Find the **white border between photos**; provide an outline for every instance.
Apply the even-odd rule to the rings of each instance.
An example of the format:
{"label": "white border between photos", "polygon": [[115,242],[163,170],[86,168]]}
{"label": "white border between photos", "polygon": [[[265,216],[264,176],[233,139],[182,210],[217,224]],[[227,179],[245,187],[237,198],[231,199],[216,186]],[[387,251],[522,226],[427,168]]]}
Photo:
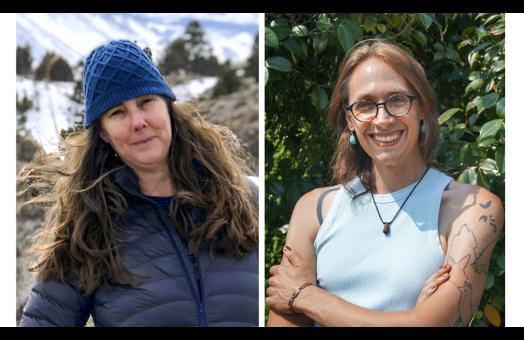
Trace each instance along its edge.
{"label": "white border between photos", "polygon": [[507,13],[506,18],[506,68],[505,72],[506,86],[506,115],[505,119],[506,135],[505,160],[506,164],[505,221],[505,284],[505,313],[506,326],[524,326],[524,313],[521,308],[524,304],[524,290],[522,286],[524,282],[524,267],[522,263],[524,256],[523,250],[524,234],[524,226],[518,212],[522,212],[521,204],[524,191],[524,181],[522,169],[524,165],[521,150],[523,143],[520,138],[524,124],[523,102],[524,56],[524,47],[522,43],[522,35],[524,31],[524,13]]}
{"label": "white border between photos", "polygon": [[0,184],[2,191],[1,205],[2,227],[0,238],[1,242],[0,247],[1,251],[0,258],[2,277],[0,288],[0,301],[2,301],[0,309],[0,327],[11,327],[16,326],[16,197],[15,175],[16,169],[16,92],[15,88],[16,84],[16,15],[12,13],[1,13],[0,18],[0,32],[2,32],[2,53],[0,53],[0,103],[2,103],[2,122],[3,130],[0,135],[3,152],[3,160],[4,166],[1,167]]}
{"label": "white border between photos", "polygon": [[259,171],[259,327],[265,327],[265,149],[264,145],[265,127],[265,70],[264,66],[265,56],[265,44],[264,40],[265,34],[265,25],[264,21],[265,17],[264,13],[259,13],[259,121]]}

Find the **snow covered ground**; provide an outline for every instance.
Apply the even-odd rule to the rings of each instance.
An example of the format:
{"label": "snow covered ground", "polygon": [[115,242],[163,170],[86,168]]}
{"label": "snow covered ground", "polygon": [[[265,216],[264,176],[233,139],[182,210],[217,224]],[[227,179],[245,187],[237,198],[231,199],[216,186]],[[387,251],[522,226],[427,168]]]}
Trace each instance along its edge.
{"label": "snow covered ground", "polygon": [[[26,127],[37,141],[39,141],[47,152],[52,152],[57,151],[58,139],[59,133],[61,129],[66,129],[75,125],[75,121],[80,118],[74,116],[75,112],[82,112],[82,106],[70,99],[74,89],[74,82],[54,82],[36,81],[21,77],[17,77],[17,97],[20,101],[24,96],[30,99],[33,103],[33,107],[27,111],[27,118]],[[214,77],[206,77],[179,84],[173,87],[173,91],[179,101],[184,101],[196,98],[216,84],[219,78]]]}

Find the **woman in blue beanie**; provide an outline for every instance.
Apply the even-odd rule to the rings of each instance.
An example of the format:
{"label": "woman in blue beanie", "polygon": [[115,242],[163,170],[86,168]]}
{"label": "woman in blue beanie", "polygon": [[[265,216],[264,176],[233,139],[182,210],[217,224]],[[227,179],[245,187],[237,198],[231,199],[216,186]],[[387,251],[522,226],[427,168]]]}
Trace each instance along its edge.
{"label": "woman in blue beanie", "polygon": [[45,225],[34,248],[39,258],[31,269],[38,277],[23,312],[20,326],[84,326],[91,315],[95,326],[258,326],[258,190],[247,178],[248,170],[241,147],[230,131],[204,121],[191,105],[178,103],[170,87],[148,55],[131,41],[117,40],[96,48],[87,58],[84,71],[85,129],[68,137],[60,155],[48,156],[22,170],[19,180],[30,190],[45,191],[33,200],[49,204]]}

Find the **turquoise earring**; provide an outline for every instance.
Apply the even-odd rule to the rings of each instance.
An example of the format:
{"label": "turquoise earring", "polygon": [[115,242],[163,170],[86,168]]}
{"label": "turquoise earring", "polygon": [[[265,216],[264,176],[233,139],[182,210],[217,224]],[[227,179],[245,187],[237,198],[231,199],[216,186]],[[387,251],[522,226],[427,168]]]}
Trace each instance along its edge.
{"label": "turquoise earring", "polygon": [[352,131],[349,139],[349,143],[352,145],[356,145],[356,138],[353,132]]}
{"label": "turquoise earring", "polygon": [[420,127],[420,133],[424,134],[426,131],[426,125],[424,120],[421,120]]}

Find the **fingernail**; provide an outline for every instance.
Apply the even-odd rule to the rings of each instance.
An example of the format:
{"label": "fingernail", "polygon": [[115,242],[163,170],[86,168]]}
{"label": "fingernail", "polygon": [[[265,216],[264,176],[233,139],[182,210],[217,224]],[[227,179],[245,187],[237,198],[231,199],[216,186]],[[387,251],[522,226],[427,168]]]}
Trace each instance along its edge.
{"label": "fingernail", "polygon": [[283,251],[286,252],[291,250],[291,248],[290,247],[286,245],[285,247],[284,245]]}
{"label": "fingernail", "polygon": [[432,290],[436,288],[437,286],[438,285],[434,284],[430,287],[430,290]]}
{"label": "fingernail", "polygon": [[446,273],[441,276],[443,277],[448,277],[449,275],[450,274]]}

